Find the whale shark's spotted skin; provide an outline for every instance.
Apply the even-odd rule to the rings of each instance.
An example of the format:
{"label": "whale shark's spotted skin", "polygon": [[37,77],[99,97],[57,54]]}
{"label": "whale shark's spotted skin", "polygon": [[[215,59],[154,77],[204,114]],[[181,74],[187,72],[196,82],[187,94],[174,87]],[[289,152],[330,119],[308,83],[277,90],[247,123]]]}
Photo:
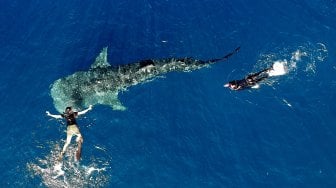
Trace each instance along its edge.
{"label": "whale shark's spotted skin", "polygon": [[205,61],[188,58],[184,58],[178,59],[172,58],[157,60],[145,60],[135,63],[118,66],[111,66],[107,60],[107,48],[104,48],[88,71],[80,71],[66,77],[56,80],[51,87],[51,95],[53,99],[55,108],[62,113],[67,106],[71,106],[75,109],[80,109],[88,107],[90,105],[101,104],[110,106],[115,110],[124,110],[126,109],[121,103],[118,98],[118,93],[123,90],[125,90],[131,86],[150,81],[160,75],[174,71],[188,72],[202,68],[219,61],[225,60],[235,53],[241,48],[239,48],[220,59],[216,59]]}

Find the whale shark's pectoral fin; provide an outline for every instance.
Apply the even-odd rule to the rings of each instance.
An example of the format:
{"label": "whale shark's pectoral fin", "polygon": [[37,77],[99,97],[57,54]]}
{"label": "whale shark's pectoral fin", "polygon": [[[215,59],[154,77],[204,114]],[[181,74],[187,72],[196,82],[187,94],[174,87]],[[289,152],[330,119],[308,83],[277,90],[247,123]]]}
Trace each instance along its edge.
{"label": "whale shark's pectoral fin", "polygon": [[116,97],[115,99],[111,100],[111,103],[106,103],[104,104],[110,105],[113,109],[114,110],[118,110],[122,111],[126,110],[126,107],[122,105],[122,104],[118,98]]}
{"label": "whale shark's pectoral fin", "polygon": [[85,105],[87,106],[97,104],[107,105],[111,107],[112,107],[113,110],[118,110],[122,111],[126,110],[126,107],[122,105],[122,104],[118,98],[118,93],[112,92],[96,92],[95,95],[89,98],[85,101]]}
{"label": "whale shark's pectoral fin", "polygon": [[106,68],[112,66],[108,63],[107,58],[107,47],[105,47],[96,58],[95,62],[91,65],[91,69],[98,68]]}

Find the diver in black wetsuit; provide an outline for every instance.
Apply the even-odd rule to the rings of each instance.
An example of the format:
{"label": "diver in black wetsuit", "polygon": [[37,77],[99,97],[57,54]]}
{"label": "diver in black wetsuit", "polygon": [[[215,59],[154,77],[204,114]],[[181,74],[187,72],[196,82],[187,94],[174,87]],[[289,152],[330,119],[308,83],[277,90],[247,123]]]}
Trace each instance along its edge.
{"label": "diver in black wetsuit", "polygon": [[254,73],[247,75],[244,79],[238,80],[233,80],[223,86],[226,87],[227,87],[231,89],[232,90],[240,90],[254,87],[255,86],[261,81],[269,77],[269,71],[273,69],[272,68],[268,68],[266,69],[265,69],[256,73]]}

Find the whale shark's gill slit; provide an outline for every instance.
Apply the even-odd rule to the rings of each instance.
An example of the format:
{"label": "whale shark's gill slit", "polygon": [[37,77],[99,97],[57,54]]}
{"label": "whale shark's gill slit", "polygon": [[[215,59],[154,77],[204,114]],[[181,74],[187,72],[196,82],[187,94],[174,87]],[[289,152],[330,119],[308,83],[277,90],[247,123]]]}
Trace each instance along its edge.
{"label": "whale shark's gill slit", "polygon": [[107,48],[104,48],[91,66],[89,70],[85,72],[81,71],[55,81],[51,87],[51,95],[54,101],[54,107],[61,113],[67,106],[71,106],[76,109],[82,109],[91,105],[99,104],[111,106],[114,110],[124,110],[126,109],[118,99],[118,93],[121,91],[126,91],[130,87],[142,83],[147,83],[165,75],[166,73],[175,71],[184,72],[188,72],[200,69],[200,68],[209,67],[211,64],[226,60],[239,51],[240,47],[219,59],[212,59],[204,61],[188,57],[186,58],[170,58],[154,60],[144,60],[131,64],[116,66],[112,66],[108,63],[107,56]]}

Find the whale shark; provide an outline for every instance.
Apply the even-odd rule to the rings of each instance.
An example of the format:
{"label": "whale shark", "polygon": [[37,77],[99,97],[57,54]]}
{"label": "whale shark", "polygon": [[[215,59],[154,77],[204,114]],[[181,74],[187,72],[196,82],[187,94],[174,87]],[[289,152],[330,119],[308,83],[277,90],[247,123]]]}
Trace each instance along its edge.
{"label": "whale shark", "polygon": [[154,59],[142,60],[138,62],[122,65],[112,65],[108,62],[107,55],[107,47],[104,47],[93,63],[88,71],[79,71],[63,78],[58,79],[52,84],[50,93],[55,107],[58,112],[63,112],[66,107],[71,106],[75,109],[82,109],[92,105],[100,104],[110,106],[114,110],[125,110],[126,108],[120,101],[118,98],[118,92],[125,91],[130,87],[139,84],[149,82],[160,76],[173,71],[188,72],[203,68],[208,67],[212,64],[226,60],[240,50],[240,46],[220,59],[200,60],[188,57],[189,58],[176,58]]}

